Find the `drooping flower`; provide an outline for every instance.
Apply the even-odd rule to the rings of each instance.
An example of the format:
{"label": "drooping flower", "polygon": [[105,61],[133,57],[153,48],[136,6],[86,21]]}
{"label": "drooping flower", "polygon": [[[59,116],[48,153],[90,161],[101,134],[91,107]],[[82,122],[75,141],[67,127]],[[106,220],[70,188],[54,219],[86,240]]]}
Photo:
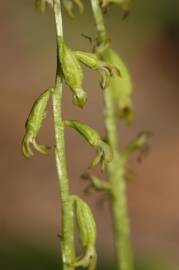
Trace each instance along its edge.
{"label": "drooping flower", "polygon": [[97,154],[93,162],[91,163],[90,168],[95,166],[100,162],[101,162],[101,166],[102,172],[108,164],[112,161],[113,157],[112,151],[110,146],[105,142],[102,140],[98,132],[89,126],[78,121],[74,120],[66,120],[64,121],[65,125],[66,125],[74,129],[81,135],[82,135],[85,140],[92,146],[96,149]]}
{"label": "drooping flower", "polygon": [[34,103],[31,110],[25,125],[25,134],[22,143],[22,149],[25,156],[25,157],[29,158],[33,156],[33,153],[30,146],[32,144],[35,149],[39,152],[44,155],[48,154],[48,147],[43,145],[41,145],[36,142],[36,138],[42,125],[42,123],[46,115],[46,109],[51,92],[51,89],[48,89],[41,94]]}

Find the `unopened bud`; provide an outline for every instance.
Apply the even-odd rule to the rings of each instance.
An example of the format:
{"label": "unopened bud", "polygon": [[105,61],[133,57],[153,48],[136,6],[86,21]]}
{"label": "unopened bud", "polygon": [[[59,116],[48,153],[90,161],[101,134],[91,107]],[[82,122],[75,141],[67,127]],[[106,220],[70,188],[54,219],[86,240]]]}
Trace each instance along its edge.
{"label": "unopened bud", "polygon": [[89,270],[95,270],[96,268],[96,264],[97,258],[95,246],[96,242],[96,224],[91,210],[87,203],[77,196],[72,196],[73,202],[74,202],[75,212],[79,234],[79,237],[82,245],[85,249],[85,253],[83,257],[74,261],[71,265],[74,267],[78,267],[80,266],[84,267],[88,267]]}
{"label": "unopened bud", "polygon": [[59,42],[60,54],[59,52],[60,57],[60,61],[65,83],[69,86],[73,93],[73,100],[74,104],[82,108],[83,108],[87,100],[87,96],[85,91],[82,88],[82,84],[84,76],[83,73],[81,66],[73,51],[66,45],[62,37],[57,41]]}
{"label": "unopened bud", "polygon": [[96,146],[97,153],[96,157],[92,163],[91,162],[90,168],[96,166],[100,161],[101,163],[101,171],[104,171],[107,165],[112,161],[113,157],[113,155],[111,147],[105,142],[101,140],[100,141],[97,147]]}

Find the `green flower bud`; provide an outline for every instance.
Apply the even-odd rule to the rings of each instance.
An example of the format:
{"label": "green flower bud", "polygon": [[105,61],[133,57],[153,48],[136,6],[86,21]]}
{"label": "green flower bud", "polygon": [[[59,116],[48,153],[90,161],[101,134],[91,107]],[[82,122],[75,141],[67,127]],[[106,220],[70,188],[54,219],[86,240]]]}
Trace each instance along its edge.
{"label": "green flower bud", "polygon": [[64,123],[68,126],[74,129],[83,136],[83,137],[88,143],[94,147],[96,148],[97,154],[95,159],[90,166],[90,168],[96,166],[100,161],[102,164],[102,172],[108,164],[108,163],[112,161],[113,156],[112,151],[109,145],[103,141],[101,140],[100,136],[97,131],[87,125],[75,120],[65,120]]}
{"label": "green flower bud", "polygon": [[81,14],[82,14],[84,10],[84,6],[82,2],[80,1],[82,0],[63,0],[63,4],[68,14],[71,18],[74,18],[73,9],[75,3],[78,7]]}
{"label": "green flower bud", "polygon": [[81,51],[76,51],[74,52],[79,61],[81,62],[90,68],[94,70],[98,70],[100,75],[100,84],[103,90],[105,88],[109,85],[110,79],[110,77],[115,74],[120,75],[120,73],[119,69],[114,66],[110,64],[100,60],[96,54],[92,53],[85,52]]}
{"label": "green flower bud", "polygon": [[112,94],[114,101],[119,107],[120,112],[119,114],[122,119],[124,119],[127,124],[130,124],[133,120],[134,114],[133,110],[133,106],[131,98],[133,88],[131,80],[130,75],[126,66],[124,63],[116,53],[111,49],[107,50],[103,54],[108,60],[110,64],[112,64],[120,69],[121,75],[121,77],[115,75],[111,78],[109,87],[111,88]]}
{"label": "green flower bud", "polygon": [[85,249],[85,253],[83,257],[74,261],[71,265],[74,267],[78,267],[80,266],[84,267],[88,267],[89,270],[95,270],[96,266],[97,258],[95,247],[96,241],[96,226],[94,218],[91,210],[87,204],[82,199],[77,196],[72,196],[73,202],[74,202],[75,212],[79,234],[80,241],[82,245]]}
{"label": "green flower bud", "polygon": [[92,212],[87,203],[77,196],[73,196],[74,198],[74,203],[76,214],[77,223],[79,231],[80,240],[83,246],[83,247],[87,247],[90,245],[94,246],[96,242],[96,226]]}
{"label": "green flower bud", "polygon": [[51,89],[48,89],[39,96],[33,105],[25,125],[25,134],[22,143],[22,149],[25,156],[25,157],[29,158],[34,155],[30,147],[30,144],[32,144],[36,150],[42,154],[47,154],[48,147],[44,146],[45,145],[40,145],[36,143],[36,138],[41,127],[41,126],[46,114],[45,112],[48,102],[51,93]]}
{"label": "green flower bud", "polygon": [[74,104],[82,108],[83,108],[87,100],[87,96],[85,91],[82,88],[82,83],[84,75],[80,64],[74,53],[65,43],[62,37],[58,40],[60,51],[59,53],[60,57],[60,61],[63,74],[65,82],[69,86],[73,93],[73,100]]}

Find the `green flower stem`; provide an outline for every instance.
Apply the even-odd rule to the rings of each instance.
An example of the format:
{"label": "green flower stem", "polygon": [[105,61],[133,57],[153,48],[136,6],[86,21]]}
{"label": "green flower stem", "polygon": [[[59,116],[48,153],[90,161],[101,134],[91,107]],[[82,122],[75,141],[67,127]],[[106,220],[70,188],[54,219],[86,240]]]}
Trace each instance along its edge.
{"label": "green flower stem", "polygon": [[105,43],[107,40],[107,35],[105,26],[103,16],[101,9],[99,5],[99,1],[97,0],[91,0],[91,2],[93,13],[95,19],[97,31],[98,31],[98,41],[101,43]]}
{"label": "green flower stem", "polygon": [[[61,198],[61,215],[62,221],[61,244],[63,263],[63,270],[73,270],[74,268],[69,263],[73,261],[75,257],[74,237],[73,226],[73,209],[71,197],[69,189],[69,181],[67,171],[65,152],[64,126],[62,118],[62,75],[60,67],[59,58],[59,54],[58,41],[57,44],[57,61],[56,84],[52,94],[53,104],[53,108],[55,131],[55,136],[56,144],[55,151],[57,172],[59,181],[60,194]],[[57,39],[63,35],[62,26],[61,5],[60,0],[54,0],[54,9],[55,19],[56,25]]]}
{"label": "green flower stem", "polygon": [[[132,251],[130,239],[130,230],[127,205],[126,188],[124,173],[125,175],[125,166],[124,162],[117,149],[118,142],[117,141],[117,130],[115,116],[115,110],[113,101],[111,93],[112,89],[104,89],[104,97],[105,107],[104,112],[105,122],[108,140],[112,148],[114,153],[114,157],[113,161],[109,164],[107,168],[109,179],[111,185],[112,201],[112,208],[113,218],[114,222],[115,242],[117,257],[117,270],[133,270],[133,264]],[[99,45],[107,44],[108,40],[104,22],[103,17],[102,11],[99,5],[99,0],[91,0],[94,16],[98,33],[98,41]],[[104,60],[108,63],[107,54],[108,47],[102,53],[103,60]]]}

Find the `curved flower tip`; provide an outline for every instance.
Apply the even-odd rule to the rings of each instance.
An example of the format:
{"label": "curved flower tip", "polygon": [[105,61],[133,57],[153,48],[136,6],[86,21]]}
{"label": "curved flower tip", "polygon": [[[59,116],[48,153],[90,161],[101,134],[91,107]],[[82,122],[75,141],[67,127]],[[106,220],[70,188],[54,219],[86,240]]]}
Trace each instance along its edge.
{"label": "curved flower tip", "polygon": [[33,135],[34,134],[30,132],[25,134],[22,142],[22,150],[25,157],[29,159],[30,158],[34,155],[32,149],[31,150],[31,145],[33,145],[34,149],[40,153],[44,155],[48,155],[48,153],[49,147],[37,143]]}
{"label": "curved flower tip", "polygon": [[113,155],[111,147],[106,143],[104,141],[100,140],[96,148],[97,149],[97,153],[96,157],[89,167],[90,168],[94,167],[95,166],[100,162],[101,164],[101,171],[103,172],[108,164],[112,161],[113,157]]}
{"label": "curved flower tip", "polygon": [[32,142],[32,140],[33,134],[25,134],[22,142],[22,149],[23,153],[26,158],[31,158],[33,155],[33,153],[30,147],[30,145]]}
{"label": "curved flower tip", "polygon": [[114,76],[112,75],[117,75],[121,77],[121,73],[118,67],[113,66],[115,65],[108,64],[104,62],[101,62],[101,65],[99,69],[100,79],[100,85],[102,89],[104,89],[108,87],[110,83],[110,77]]}
{"label": "curved flower tip", "polygon": [[50,147],[43,145],[37,143],[35,139],[33,139],[32,143],[35,149],[40,153],[44,155],[48,155],[48,151],[50,148]]}
{"label": "curved flower tip", "polygon": [[77,6],[78,6],[80,14],[82,14],[84,11],[84,6],[82,2],[80,1],[82,0],[63,0],[63,4],[65,9],[66,9],[67,13],[69,16],[69,17],[74,18],[73,9],[75,3]]}
{"label": "curved flower tip", "polygon": [[102,89],[104,89],[108,87],[110,83],[110,75],[109,71],[105,69],[101,69],[100,71],[99,69],[100,79],[100,85]]}

